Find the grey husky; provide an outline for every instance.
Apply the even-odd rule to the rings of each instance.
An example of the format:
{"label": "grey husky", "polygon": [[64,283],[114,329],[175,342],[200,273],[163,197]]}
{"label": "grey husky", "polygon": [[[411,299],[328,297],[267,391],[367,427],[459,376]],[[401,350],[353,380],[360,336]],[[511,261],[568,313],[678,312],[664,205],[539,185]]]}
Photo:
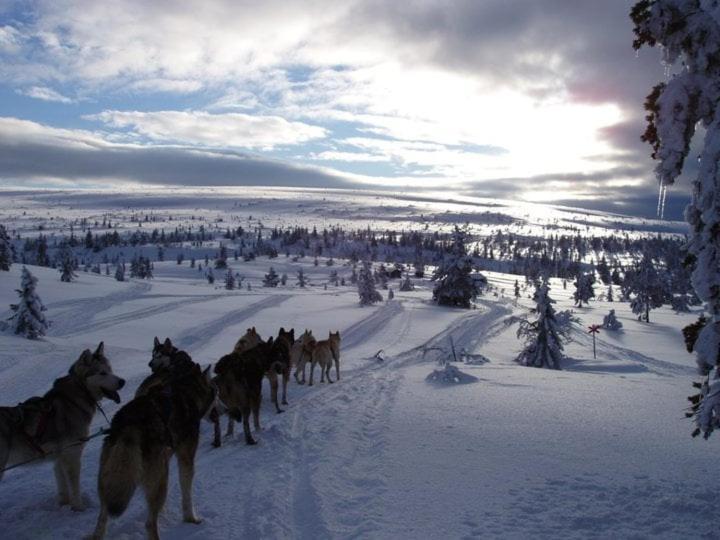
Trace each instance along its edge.
{"label": "grey husky", "polygon": [[104,344],[100,343],[95,351],[85,350],[70,368],[68,375],[55,380],[52,388],[43,397],[33,397],[14,407],[0,407],[0,478],[5,467],[29,461],[53,459],[58,492],[58,500],[61,505],[70,505],[74,511],[84,510],[80,489],[81,457],[92,420],[100,402],[104,397],[120,403],[119,391],[126,381],[113,374],[110,363],[104,355]]}

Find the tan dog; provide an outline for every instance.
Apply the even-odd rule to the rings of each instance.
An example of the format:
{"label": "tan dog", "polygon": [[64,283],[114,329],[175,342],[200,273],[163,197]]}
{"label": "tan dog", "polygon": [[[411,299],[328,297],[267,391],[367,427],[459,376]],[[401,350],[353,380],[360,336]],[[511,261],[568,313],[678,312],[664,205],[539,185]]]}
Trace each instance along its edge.
{"label": "tan dog", "polygon": [[320,382],[324,382],[324,378],[326,374],[329,383],[333,382],[330,377],[330,370],[334,361],[336,369],[336,380],[339,380],[339,362],[341,338],[339,331],[334,332],[330,332],[327,340],[317,341],[312,353],[309,386],[313,385],[313,376],[315,365],[319,363],[321,370],[321,378]]}
{"label": "tan dog", "polygon": [[[313,350],[317,342],[312,333],[312,332],[306,329],[304,333],[300,337],[291,347],[291,366],[295,366],[294,377],[299,384],[305,384],[305,365],[311,360]],[[302,379],[299,378],[299,373],[302,373]]]}

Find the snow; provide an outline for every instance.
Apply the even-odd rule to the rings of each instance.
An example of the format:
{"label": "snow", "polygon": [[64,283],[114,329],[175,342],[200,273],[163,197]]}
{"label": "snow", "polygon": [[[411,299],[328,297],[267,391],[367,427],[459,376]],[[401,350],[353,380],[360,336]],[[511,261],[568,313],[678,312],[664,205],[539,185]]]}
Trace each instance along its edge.
{"label": "snow", "polygon": [[[668,305],[654,310],[650,324],[638,321],[627,303],[592,300],[588,306],[573,308],[572,287],[563,289],[561,280],[549,280],[558,312],[572,308],[580,321],[571,332],[562,371],[527,368],[514,361],[523,344],[516,337],[517,321],[535,305],[525,290],[515,302],[511,296],[516,276],[485,271],[489,286],[507,291],[508,296],[484,294],[470,310],[438,306],[432,302],[432,281],[415,278],[413,291],[396,290],[393,301],[360,307],[356,285],[322,287],[333,269],[347,279],[352,269],[337,257],[335,266],[313,265],[313,256],[294,262],[283,257],[226,262],[252,284],[252,290],[226,290],[223,283],[210,284],[187,262],[179,266],[168,251],[165,262],[155,262],[154,279],[118,282],[113,277],[80,272],[76,281],[62,284],[58,270],[30,266],[52,325],[44,338],[32,342],[8,333],[0,335],[0,393],[6,406],[46,391],[84,349],[103,341],[116,373],[129,381],[120,393],[126,403],[147,373],[153,337],[170,338],[202,364],[216,362],[251,325],[265,338],[281,328],[311,329],[318,340],[339,329],[342,337],[340,382],[309,387],[290,382],[287,412],[275,415],[265,390],[258,446],[248,447],[239,435],[213,450],[211,425],[203,423],[194,490],[202,525],[182,524],[176,469],[172,468],[168,500],[159,525],[163,538],[553,538],[676,538],[716,536],[717,524],[706,508],[718,506],[720,495],[706,480],[713,475],[717,440],[690,439],[693,424],[682,416],[696,372],[692,357],[685,350],[680,328],[697,319],[698,312],[674,313]],[[95,486],[101,441],[94,439],[86,447],[81,478],[88,509],[80,514],[57,506],[50,463],[8,471],[0,485],[0,504],[4,538],[74,538],[92,531],[98,510]],[[478,380],[473,384],[433,385],[425,381],[440,355],[450,355],[450,339],[459,353],[488,361],[450,364]],[[125,515],[109,523],[108,538],[144,539],[145,503],[138,492]],[[0,316],[9,317],[22,266],[14,264],[9,272],[0,272]],[[623,326],[622,332],[600,331],[595,360],[587,326],[600,323],[611,308]],[[260,282],[271,266],[290,277],[286,286],[262,287]],[[297,287],[293,278],[301,267],[311,280],[306,288]],[[109,402],[102,405],[110,416],[119,407]],[[105,424],[97,414],[92,431]]]}

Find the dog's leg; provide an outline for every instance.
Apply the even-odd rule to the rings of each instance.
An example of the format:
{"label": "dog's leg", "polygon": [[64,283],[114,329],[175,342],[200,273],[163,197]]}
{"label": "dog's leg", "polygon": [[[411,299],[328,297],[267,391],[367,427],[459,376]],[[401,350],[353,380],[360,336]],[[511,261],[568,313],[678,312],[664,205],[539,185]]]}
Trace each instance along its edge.
{"label": "dog's leg", "polygon": [[326,368],[326,364],[324,362],[320,362],[321,373],[321,377],[320,381],[321,383],[325,382],[325,374],[327,370]]}
{"label": "dog's leg", "polygon": [[280,413],[284,411],[280,408],[278,402],[278,379],[277,374],[271,366],[271,369],[268,373],[268,379],[270,384],[271,390],[271,400],[276,408],[276,412]]}
{"label": "dog's leg", "polygon": [[108,519],[108,512],[105,505],[102,501],[100,511],[94,532],[89,536],[86,537],[85,540],[102,540],[105,535]]}
{"label": "dog's leg", "polygon": [[148,508],[148,515],[145,525],[149,540],[159,540],[158,522],[158,518],[166,500],[168,483],[168,478],[169,452],[164,449],[156,452],[154,456],[144,459],[142,481]]}
{"label": "dog's leg", "polygon": [[183,520],[188,523],[198,524],[202,522],[196,515],[192,499],[192,486],[194,474],[194,463],[197,446],[197,439],[192,441],[179,447],[176,453],[177,459],[182,502]]}
{"label": "dog's leg", "polygon": [[227,426],[226,437],[232,437],[234,434],[234,421],[232,418],[228,418],[228,422]]}
{"label": "dog's leg", "polygon": [[261,403],[262,399],[262,395],[261,391],[258,391],[253,399],[251,404],[252,406],[254,425],[256,431],[261,430],[259,418]]}
{"label": "dog's leg", "polygon": [[332,361],[328,362],[326,369],[326,375],[328,383],[332,383],[335,382],[331,379],[331,375]]}
{"label": "dog's leg", "polygon": [[212,446],[216,448],[220,448],[222,443],[221,438],[221,433],[220,416],[218,415],[213,421],[214,436],[213,439]]}
{"label": "dog's leg", "polygon": [[243,428],[246,444],[251,445],[255,445],[256,443],[252,436],[250,426],[250,420],[251,408],[248,404],[248,406],[242,409],[242,416]]}
{"label": "dog's leg", "polygon": [[317,362],[313,359],[311,362],[310,374],[309,381],[308,385],[311,386],[313,385],[314,370],[316,363]]}
{"label": "dog's leg", "polygon": [[287,369],[283,370],[282,377],[283,388],[282,395],[282,405],[288,405],[287,398],[287,388],[290,376],[290,368],[288,367]]}
{"label": "dog's leg", "polygon": [[70,490],[70,499],[71,509],[78,512],[86,510],[83,502],[80,487],[81,459],[83,447],[79,446],[64,452],[59,458],[64,467]]}
{"label": "dog's leg", "polygon": [[58,493],[58,502],[60,506],[69,505],[70,501],[68,482],[66,472],[60,457],[54,461],[54,471]]}
{"label": "dog's leg", "polygon": [[337,356],[334,360],[335,364],[336,376],[336,381],[339,381],[340,379],[339,366],[339,356]]}
{"label": "dog's leg", "polygon": [[4,472],[4,468],[6,467],[9,460],[10,454],[10,446],[12,443],[12,438],[9,440],[0,442],[0,481],[2,480]]}

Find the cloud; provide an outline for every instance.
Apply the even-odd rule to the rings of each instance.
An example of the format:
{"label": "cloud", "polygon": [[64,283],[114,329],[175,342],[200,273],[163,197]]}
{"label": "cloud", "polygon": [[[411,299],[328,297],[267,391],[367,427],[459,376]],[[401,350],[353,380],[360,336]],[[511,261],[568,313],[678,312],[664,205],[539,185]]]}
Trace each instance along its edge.
{"label": "cloud", "polygon": [[148,146],[110,143],[95,133],[79,130],[56,129],[33,122],[12,118],[0,118],[0,175],[6,182],[23,183],[53,182],[82,183],[130,182],[161,185],[218,186],[239,186],[243,185],[329,187],[358,187],[357,183],[337,173],[316,167],[305,167],[236,152],[200,150],[194,148],[171,146]]}
{"label": "cloud", "polygon": [[74,100],[65,96],[50,88],[46,87],[33,86],[25,90],[20,91],[21,94],[29,97],[45,101],[69,104],[74,102]]}
{"label": "cloud", "polygon": [[108,110],[98,114],[86,116],[86,119],[97,120],[115,128],[129,129],[133,132],[154,141],[167,142],[175,142],[212,147],[229,147],[255,149],[271,149],[277,146],[294,145],[325,137],[327,133],[324,128],[300,122],[292,122],[277,116],[258,116],[239,113],[212,114],[200,111],[162,111],[148,112]]}

